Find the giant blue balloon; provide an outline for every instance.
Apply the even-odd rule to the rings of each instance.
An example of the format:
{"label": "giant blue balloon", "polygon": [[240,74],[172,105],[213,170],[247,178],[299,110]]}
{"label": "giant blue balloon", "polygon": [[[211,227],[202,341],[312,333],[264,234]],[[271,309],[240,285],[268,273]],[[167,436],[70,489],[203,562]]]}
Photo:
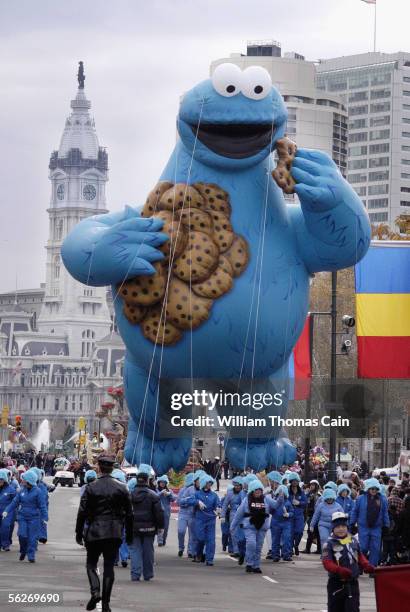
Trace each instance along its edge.
{"label": "giant blue balloon", "polygon": [[[235,231],[247,240],[250,257],[247,268],[235,281],[233,288],[214,303],[208,320],[172,346],[156,346],[144,336],[139,326],[132,325],[124,315],[122,300],[117,295],[114,302],[117,324],[127,348],[124,377],[124,387],[131,420],[124,454],[130,463],[150,462],[159,473],[184,467],[193,441],[189,437],[160,439],[158,429],[159,400],[158,378],[262,379],[287,377],[289,357],[302,330],[308,309],[309,280],[314,272],[337,270],[353,265],[365,255],[370,242],[370,224],[363,204],[327,154],[315,150],[299,149],[291,167],[301,205],[287,205],[271,174],[275,144],[285,133],[287,114],[282,97],[272,85],[268,73],[261,68],[243,71],[226,64],[214,73],[214,77],[201,82],[182,97],[177,122],[179,140],[159,180],[190,184],[201,182],[216,184],[229,193],[232,210],[231,220]],[[125,279],[154,273],[153,263],[163,258],[159,248],[167,240],[160,220],[141,217],[137,209],[126,207],[123,212],[91,217],[80,222],[67,237],[62,248],[63,261],[70,273],[80,282],[96,286],[111,285],[116,295],[116,285]],[[257,469],[294,461],[295,449],[282,431],[272,429],[266,437],[229,439],[226,448],[227,457],[236,466]],[[280,413],[286,415],[286,401]]]}

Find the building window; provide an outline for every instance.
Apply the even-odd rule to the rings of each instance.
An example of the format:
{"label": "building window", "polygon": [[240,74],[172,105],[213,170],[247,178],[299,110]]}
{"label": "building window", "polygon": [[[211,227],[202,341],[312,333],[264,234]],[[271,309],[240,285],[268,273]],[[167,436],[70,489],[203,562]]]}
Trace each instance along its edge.
{"label": "building window", "polygon": [[59,398],[55,398],[54,405],[55,412],[56,411],[60,410],[59,409]]}
{"label": "building window", "polygon": [[371,85],[373,86],[386,84],[391,82],[391,72],[389,71],[390,72],[380,74],[376,74],[372,76],[371,81]]}
{"label": "building window", "polygon": [[81,395],[83,394],[79,395],[79,411],[82,411],[83,409],[83,395]]}
{"label": "building window", "polygon": [[33,410],[33,398],[30,398],[30,410]]}
{"label": "building window", "polygon": [[55,223],[55,239],[57,240],[61,240],[63,235],[63,221],[62,219],[58,219]]}
{"label": "building window", "polygon": [[410,91],[406,90],[403,90],[403,96],[407,96],[406,97],[410,96]]}
{"label": "building window", "polygon": [[92,353],[94,346],[95,332],[89,329],[82,332],[82,357],[90,357]]}
{"label": "building window", "polygon": [[370,200],[368,202],[368,208],[371,209],[385,208],[388,207],[388,198],[378,198],[380,199],[376,199]]}
{"label": "building window", "polygon": [[66,411],[68,411],[68,405],[69,399],[68,401],[68,396],[65,396],[64,403],[65,412]]}
{"label": "building window", "polygon": [[404,76],[403,78],[403,82],[405,82],[410,83],[410,77]]}
{"label": "building window", "polygon": [[404,179],[409,180],[410,178],[410,173],[401,173],[401,178]]}
{"label": "building window", "polygon": [[358,156],[367,155],[367,146],[356,146],[352,147],[349,147],[349,156]]}
{"label": "building window", "polygon": [[404,118],[403,116],[402,121],[402,123],[409,124],[410,124],[410,118]]}
{"label": "building window", "polygon": [[366,91],[358,91],[351,94],[350,94],[348,99],[349,103],[353,103],[355,102],[368,100],[368,92]]}
{"label": "building window", "polygon": [[365,118],[360,118],[362,119],[357,119],[349,122],[349,129],[357,129],[366,128],[367,126],[367,119]]}
{"label": "building window", "polygon": [[370,105],[370,113],[374,113],[385,112],[390,111],[391,105],[390,107],[390,102],[385,102],[381,103],[375,103]]}
{"label": "building window", "polygon": [[406,207],[410,207],[410,201],[402,201],[404,200],[400,201],[400,206]]}
{"label": "building window", "polygon": [[374,130],[370,131],[370,138],[371,142],[373,140],[386,139],[390,138],[390,130],[388,129],[386,130]]}
{"label": "building window", "polygon": [[358,132],[349,135],[349,143],[362,142],[364,142],[368,140],[368,133],[366,132]]}
{"label": "building window", "polygon": [[74,393],[71,397],[71,405],[72,411],[75,411],[75,398],[76,400]]}
{"label": "building window", "polygon": [[361,88],[368,87],[369,83],[368,78],[367,76],[357,75],[359,76],[351,76],[349,79],[349,85],[350,89],[357,89]]}
{"label": "building window", "polygon": [[384,181],[389,180],[389,172],[388,170],[386,171],[382,171],[370,172],[369,175],[369,181]]}
{"label": "building window", "polygon": [[384,116],[376,117],[372,117],[370,120],[370,127],[378,127],[388,125],[390,125],[390,115],[382,115]]}
{"label": "building window", "polygon": [[374,168],[388,166],[389,164],[389,157],[379,157],[377,158],[371,158],[369,161],[369,166],[370,168]]}
{"label": "building window", "polygon": [[358,186],[360,187],[355,187],[354,190],[357,194],[359,196],[366,196],[367,192],[367,187],[365,186]]}
{"label": "building window", "polygon": [[44,412],[46,408],[46,398],[44,397],[42,401],[42,408]]}
{"label": "building window", "polygon": [[[391,95],[391,90],[389,89],[379,89],[377,90],[372,90],[371,93],[371,99],[376,99],[390,97]],[[410,91],[409,94],[410,96]]]}
{"label": "building window", "polygon": [[356,170],[363,169],[367,168],[367,159],[360,159],[358,160],[353,160],[348,162],[348,169],[351,170]]}
{"label": "building window", "polygon": [[403,110],[410,110],[410,104],[403,104],[402,107]]}
{"label": "building window", "polygon": [[381,143],[379,144],[373,144],[369,146],[369,154],[371,154],[389,152],[389,143]]}
{"label": "building window", "polygon": [[406,193],[410,193],[410,187],[401,187],[401,192]]}
{"label": "building window", "polygon": [[408,145],[402,145],[401,150],[404,151],[410,151],[410,146]]}
{"label": "building window", "polygon": [[357,183],[366,182],[367,180],[367,174],[362,174],[358,173],[360,174],[349,174],[347,178],[348,178],[349,183]]}
{"label": "building window", "polygon": [[59,255],[56,255],[54,258],[53,263],[54,279],[58,279],[60,278],[60,274],[61,260]]}
{"label": "building window", "polygon": [[410,159],[403,159],[402,157],[401,162],[404,165],[410,165]]}
{"label": "building window", "polygon": [[39,410],[40,402],[40,398],[36,398],[36,410]]}
{"label": "building window", "polygon": [[381,195],[388,194],[388,188],[389,188],[388,184],[383,185],[377,184],[379,185],[370,185],[368,188],[368,194],[369,196],[376,195]]}
{"label": "building window", "polygon": [[368,114],[369,107],[367,106],[369,105],[365,105],[361,106],[356,106],[349,108],[349,116],[359,115],[364,114]]}
{"label": "building window", "polygon": [[384,222],[388,220],[388,213],[386,212],[381,212],[377,213],[369,213],[369,217],[371,222]]}

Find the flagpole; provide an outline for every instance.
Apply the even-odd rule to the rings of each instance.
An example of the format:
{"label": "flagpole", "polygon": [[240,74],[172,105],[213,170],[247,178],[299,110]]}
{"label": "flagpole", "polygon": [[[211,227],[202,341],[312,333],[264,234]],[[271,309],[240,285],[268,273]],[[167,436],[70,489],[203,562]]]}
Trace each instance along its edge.
{"label": "flagpole", "polygon": [[376,1],[374,5],[374,48],[374,52],[376,52],[376,43],[377,25],[377,0]]}

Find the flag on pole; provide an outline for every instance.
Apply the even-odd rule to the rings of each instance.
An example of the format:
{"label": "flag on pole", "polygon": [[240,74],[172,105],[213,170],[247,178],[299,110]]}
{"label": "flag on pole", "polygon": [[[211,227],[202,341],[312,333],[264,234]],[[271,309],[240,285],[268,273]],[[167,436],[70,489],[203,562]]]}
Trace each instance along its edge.
{"label": "flag on pole", "polygon": [[374,241],[365,257],[355,267],[358,358],[358,376],[362,378],[410,378],[410,241]]}
{"label": "flag on pole", "polygon": [[300,400],[308,398],[310,394],[311,380],[310,344],[309,321],[310,315],[306,320],[304,328],[296,344],[289,360],[289,367],[290,389],[289,391],[290,399]]}
{"label": "flag on pole", "polygon": [[376,5],[376,0],[361,0],[364,2],[368,4],[371,4]]}

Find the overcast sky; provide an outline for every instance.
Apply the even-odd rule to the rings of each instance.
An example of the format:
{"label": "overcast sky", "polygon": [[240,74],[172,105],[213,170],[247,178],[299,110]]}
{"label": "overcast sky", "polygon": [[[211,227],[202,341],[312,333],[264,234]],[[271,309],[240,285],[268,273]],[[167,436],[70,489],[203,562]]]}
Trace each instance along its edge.
{"label": "overcast sky", "polygon": [[[0,291],[14,289],[17,275],[19,288],[38,287],[45,277],[45,244],[48,233],[47,209],[50,195],[48,164],[51,151],[57,149],[71,100],[75,96],[77,61],[84,60],[87,98],[91,99],[100,145],[108,148],[110,177],[107,189],[109,208],[116,211],[126,203],[140,204],[155,183],[172,150],[175,139],[175,118],[180,94],[208,76],[210,61],[234,52],[245,52],[248,39],[274,39],[281,42],[283,51],[297,51],[312,60],[372,51],[373,7],[359,0],[114,0],[37,0],[0,0],[0,197],[1,213],[0,236]],[[378,0],[378,50],[388,52],[409,51],[410,0]]]}

